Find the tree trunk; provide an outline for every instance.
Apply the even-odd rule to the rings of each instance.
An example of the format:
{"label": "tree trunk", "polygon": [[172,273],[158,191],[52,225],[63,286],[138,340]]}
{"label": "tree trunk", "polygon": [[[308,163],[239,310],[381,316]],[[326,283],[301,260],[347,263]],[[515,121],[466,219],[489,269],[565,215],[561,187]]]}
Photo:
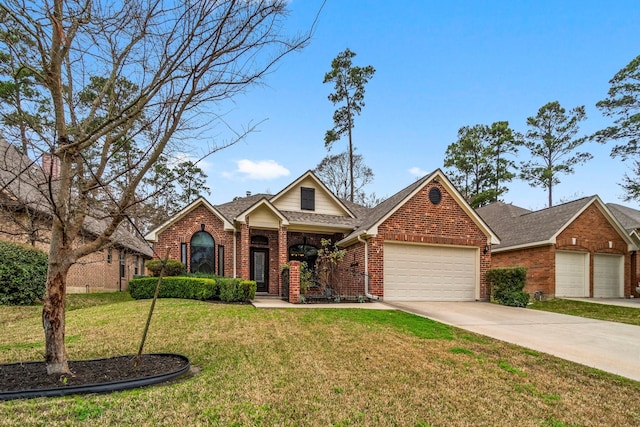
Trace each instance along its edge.
{"label": "tree trunk", "polygon": [[[74,262],[73,255],[70,251],[69,237],[66,232],[68,228],[65,228],[59,218],[66,216],[66,207],[69,202],[69,193],[60,190],[57,195],[57,205],[62,208],[58,208],[58,215],[54,215],[52,223],[47,276],[46,289],[42,315],[43,326],[45,338],[45,361],[48,374],[70,374],[67,359],[65,343],[65,314],[67,274]],[[68,188],[69,163],[66,158],[61,164],[61,184]]]}
{"label": "tree trunk", "polygon": [[61,267],[59,263],[53,262],[52,263],[50,258],[42,317],[43,326],[45,337],[45,360],[48,374],[71,374],[68,366],[65,342],[65,313],[66,279],[69,267]]}

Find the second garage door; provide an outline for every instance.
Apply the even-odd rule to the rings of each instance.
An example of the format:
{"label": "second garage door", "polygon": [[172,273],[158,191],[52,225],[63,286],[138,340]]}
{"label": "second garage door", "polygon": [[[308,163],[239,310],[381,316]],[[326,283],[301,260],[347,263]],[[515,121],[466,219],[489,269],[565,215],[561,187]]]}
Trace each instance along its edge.
{"label": "second garage door", "polygon": [[624,258],[622,255],[602,254],[596,254],[594,257],[594,297],[599,298],[616,298],[623,297]]}
{"label": "second garage door", "polygon": [[384,299],[388,301],[471,301],[477,298],[476,292],[479,273],[479,250],[475,248],[467,248],[444,246],[432,246],[398,243],[386,241],[384,245]]}

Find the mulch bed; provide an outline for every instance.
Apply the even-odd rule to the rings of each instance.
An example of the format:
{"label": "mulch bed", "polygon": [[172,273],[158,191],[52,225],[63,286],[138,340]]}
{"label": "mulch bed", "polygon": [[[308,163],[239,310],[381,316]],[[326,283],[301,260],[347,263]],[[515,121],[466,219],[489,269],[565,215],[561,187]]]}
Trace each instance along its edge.
{"label": "mulch bed", "polygon": [[169,355],[143,354],[137,370],[133,369],[134,356],[120,356],[111,358],[76,361],[69,361],[69,367],[74,375],[70,376],[47,375],[45,362],[16,363],[0,365],[0,393],[36,390],[43,389],[59,389],[71,387],[127,381],[152,377],[177,371],[185,367],[185,360],[177,355]]}

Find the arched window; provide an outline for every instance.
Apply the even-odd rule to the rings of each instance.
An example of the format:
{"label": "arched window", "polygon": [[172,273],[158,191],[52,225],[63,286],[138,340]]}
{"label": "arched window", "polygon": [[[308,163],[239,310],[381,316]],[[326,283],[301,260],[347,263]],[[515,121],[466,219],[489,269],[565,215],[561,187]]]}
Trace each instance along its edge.
{"label": "arched window", "polygon": [[289,260],[295,260],[307,263],[308,267],[312,269],[315,267],[315,263],[318,256],[318,249],[314,246],[306,244],[299,244],[290,246],[289,251]]}
{"label": "arched window", "polygon": [[190,256],[190,273],[201,273],[214,274],[214,239],[210,234],[204,231],[200,231],[195,233],[192,237],[190,243],[191,247]]}

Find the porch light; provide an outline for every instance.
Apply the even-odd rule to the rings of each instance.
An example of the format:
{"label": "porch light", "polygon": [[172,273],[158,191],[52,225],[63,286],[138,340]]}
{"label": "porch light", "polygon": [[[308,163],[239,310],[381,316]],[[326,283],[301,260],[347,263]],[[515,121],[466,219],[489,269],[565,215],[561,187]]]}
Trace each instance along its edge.
{"label": "porch light", "polygon": [[576,237],[572,237],[572,245],[576,245],[577,239]]}

